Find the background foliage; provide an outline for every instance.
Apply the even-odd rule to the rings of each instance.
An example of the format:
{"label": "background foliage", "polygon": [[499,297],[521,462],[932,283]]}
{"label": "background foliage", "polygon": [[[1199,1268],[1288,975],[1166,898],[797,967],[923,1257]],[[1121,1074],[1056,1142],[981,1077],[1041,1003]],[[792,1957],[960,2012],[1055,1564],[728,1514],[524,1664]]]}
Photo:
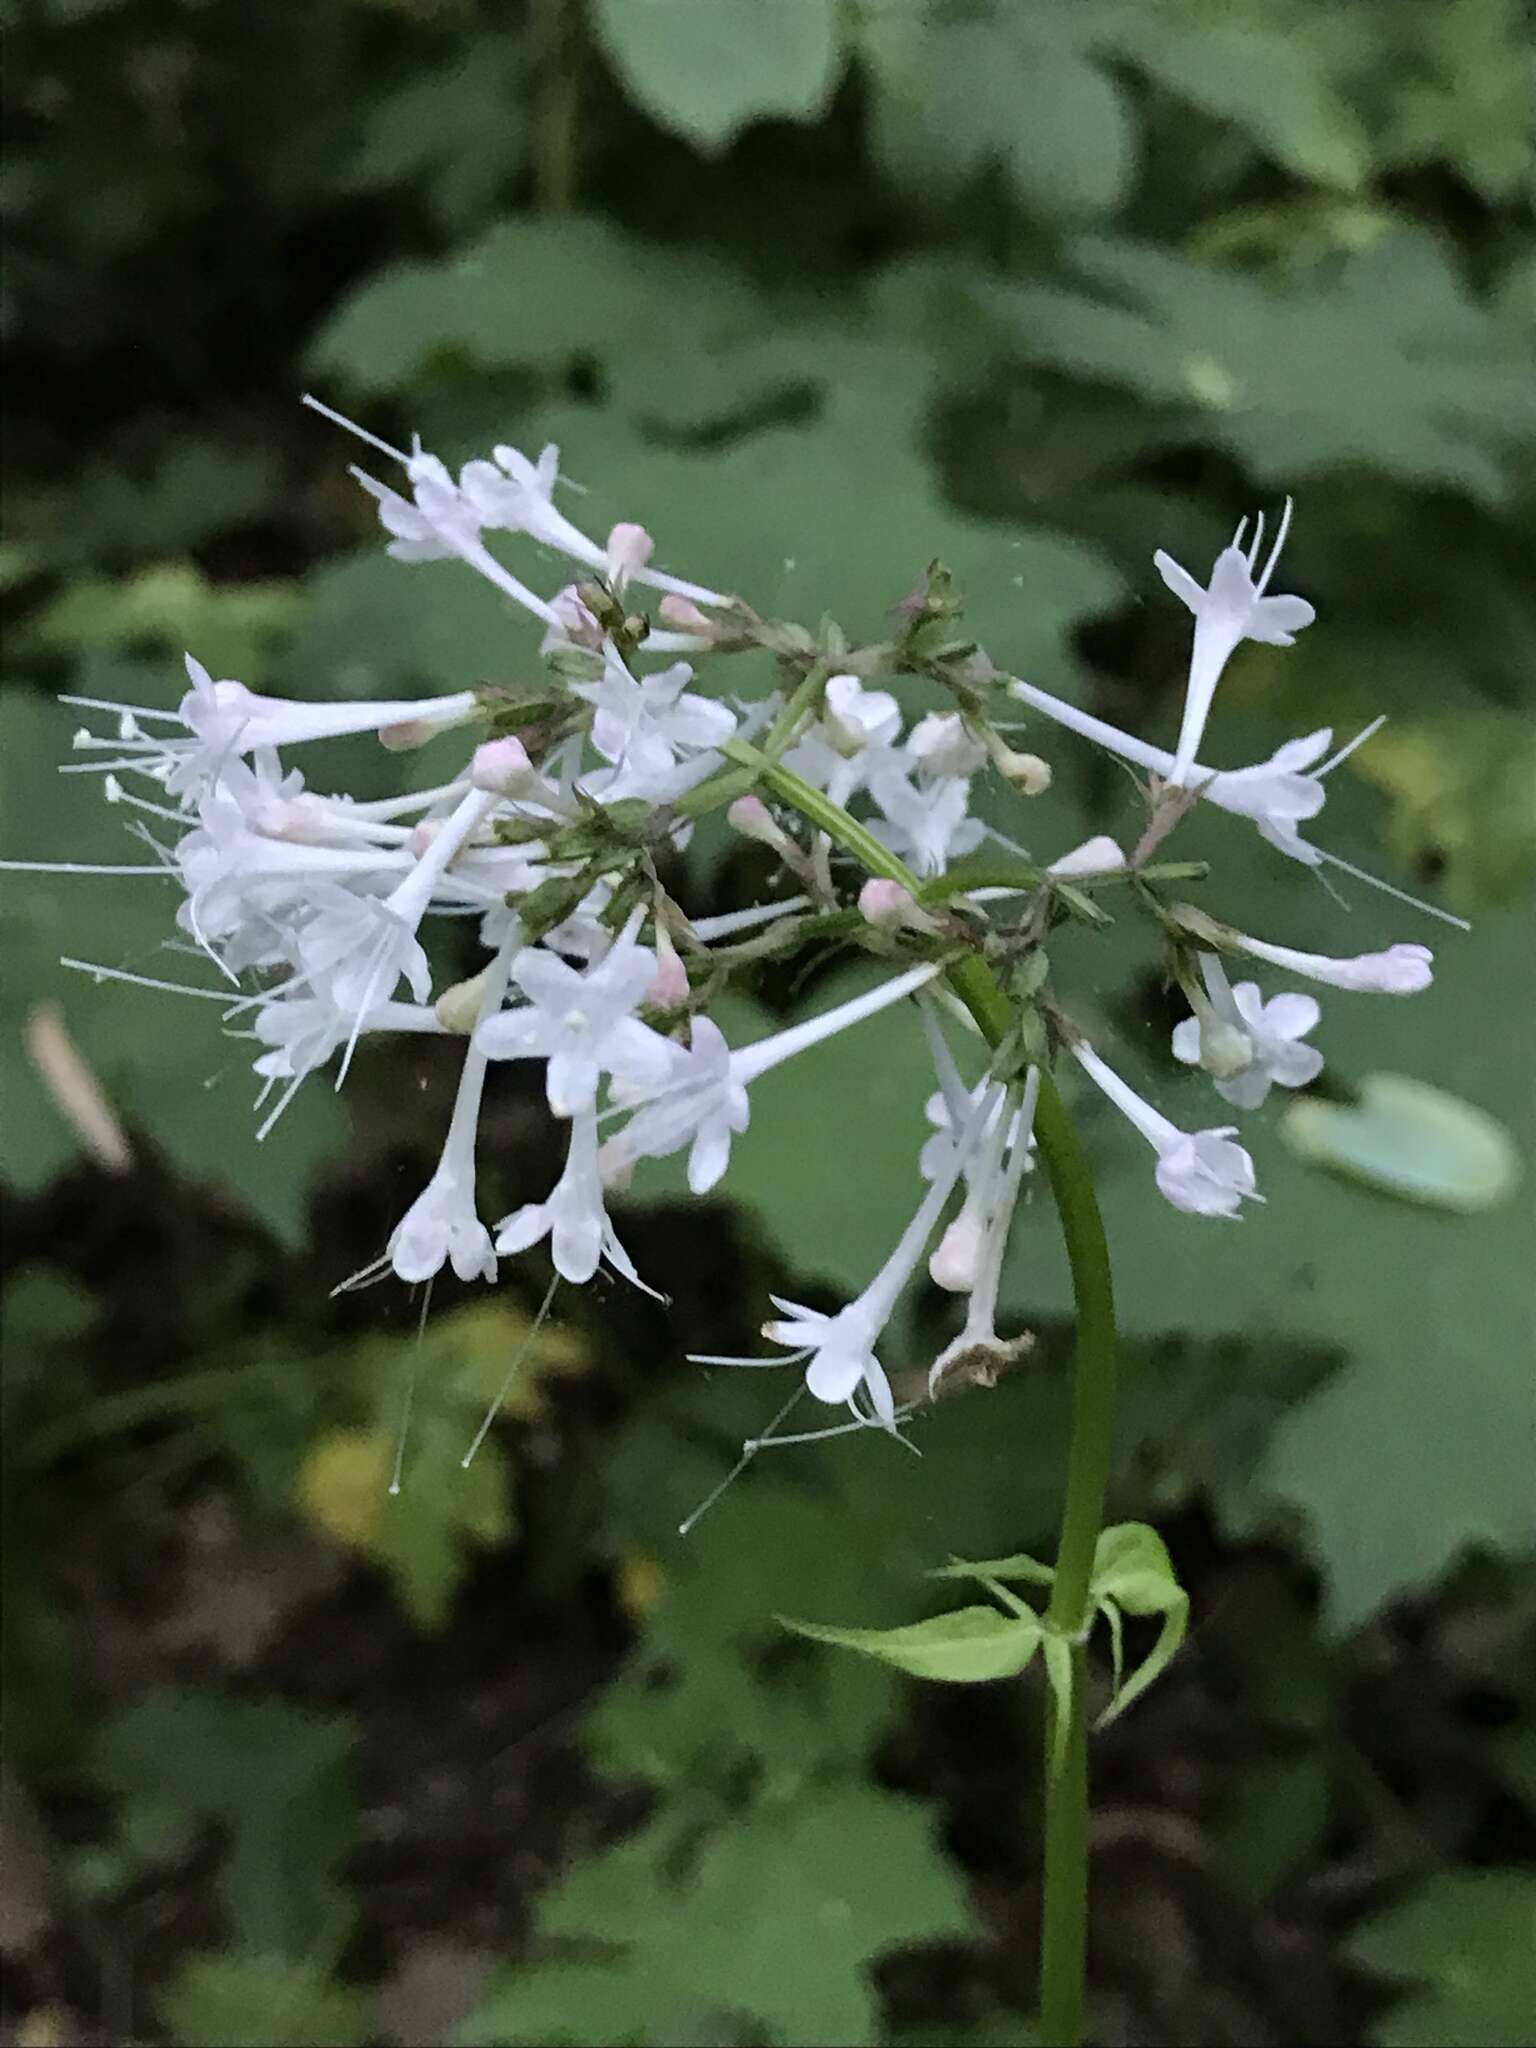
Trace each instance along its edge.
{"label": "background foliage", "polygon": [[[1319,1161],[1290,1118],[1266,1118],[1253,1146],[1270,1205],[1232,1233],[1157,1208],[1123,1131],[1082,1101],[1109,1217],[1130,1360],[1114,1512],[1158,1520],[1195,1599],[1192,1643],[1160,1690],[1103,1740],[1095,1983],[1106,2038],[1503,2042],[1530,2008],[1536,1789],[1529,1187],[1536,694],[1536,46],[1519,0],[771,0],[344,0],[321,10],[162,0],[45,0],[7,8],[5,661],[0,706],[5,854],[135,859],[94,785],[51,773],[69,751],[61,688],[169,704],[187,645],[216,671],[298,694],[399,694],[509,676],[534,650],[523,624],[457,568],[388,565],[336,442],[296,405],[303,387],[458,460],[498,439],[559,443],[589,526],[643,517],[667,561],[778,614],[869,633],[934,555],[955,571],[974,632],[1008,667],[1160,736],[1175,722],[1184,630],[1147,558],[1209,559],[1244,509],[1295,491],[1291,575],[1321,623],[1284,657],[1243,654],[1212,732],[1232,762],[1315,725],[1392,721],[1331,785],[1333,845],[1471,917],[1465,938],[1355,888],[1348,910],[1225,821],[1201,819],[1215,908],[1283,940],[1350,951],[1412,931],[1437,942],[1436,989],[1412,1005],[1327,1005],[1328,1155],[1384,1159],[1399,1192]],[[924,1612],[928,1566],[1048,1542],[1063,1449],[1065,1273],[1046,1207],[1026,1220],[1006,1292],[1039,1343],[1024,1373],[935,1414],[918,1464],[862,1442],[762,1460],[684,1544],[673,1533],[763,1419],[755,1390],[681,1365],[685,1348],[738,1349],[768,1279],[858,1286],[906,1220],[926,1079],[899,1017],[765,1084],[723,1208],[684,1207],[664,1174],[637,1185],[629,1234],[673,1311],[610,1295],[543,1330],[475,1464],[459,1463],[543,1287],[516,1271],[493,1302],[438,1296],[418,1357],[410,1304],[327,1291],[372,1254],[421,1179],[452,1081],[431,1050],[361,1060],[345,1101],[315,1083],[265,1146],[254,1145],[243,1054],[195,1004],[83,979],[60,954],[176,976],[163,885],[7,875],[0,896],[5,1215],[7,1870],[0,1942],[18,1971],[17,2038],[203,2041],[1013,2041],[1028,2030],[1035,1682],[935,1706],[888,1673],[780,1636],[775,1612],[884,1625]],[[1180,1114],[1156,963],[1133,933],[1081,966],[1085,1020]],[[1422,1077],[1494,1119],[1497,1168],[1468,1187],[1368,1085],[1380,1073]],[[1052,846],[1134,816],[1123,778],[1036,727],[1059,780],[1019,830]],[[548,1174],[549,1133],[517,1076],[497,1075],[487,1177],[505,1208]],[[126,1133],[85,1158],[45,1059],[63,1033]],[[684,899],[710,909],[767,877],[701,832]],[[780,1013],[835,998],[836,968],[738,999]],[[385,1493],[412,1356],[418,1381],[404,1491]],[[948,1331],[922,1300],[904,1340],[918,1368]]]}

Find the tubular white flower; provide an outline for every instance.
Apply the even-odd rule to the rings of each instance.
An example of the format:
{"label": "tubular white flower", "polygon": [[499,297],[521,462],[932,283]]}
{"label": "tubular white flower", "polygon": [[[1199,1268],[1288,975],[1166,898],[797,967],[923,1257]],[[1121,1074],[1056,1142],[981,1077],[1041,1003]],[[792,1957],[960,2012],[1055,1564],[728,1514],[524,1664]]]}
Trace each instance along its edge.
{"label": "tubular white flower", "polygon": [[641,1086],[661,1087],[669,1075],[674,1050],[668,1041],[633,1015],[656,977],[656,955],[635,940],[642,914],[637,912],[603,959],[582,972],[543,947],[529,948],[515,956],[511,977],[528,1000],[525,1006],[490,1017],[477,1028],[476,1041],[490,1058],[542,1058],[547,1061],[546,1088],[550,1109],[559,1117],[573,1117],[593,1107],[601,1074],[615,1074]]}
{"label": "tubular white flower", "polygon": [[[896,1430],[895,1406],[889,1380],[875,1352],[884,1329],[916,1267],[964,1163],[978,1139],[988,1102],[973,1111],[946,1172],[934,1180],[893,1252],[861,1296],[831,1316],[776,1296],[770,1297],[784,1315],[763,1325],[764,1337],[788,1348],[783,1363],[805,1363],[806,1388],[815,1398],[831,1405],[847,1404],[856,1420]],[[858,1405],[861,1391],[869,1402],[868,1415]]]}
{"label": "tubular white flower", "polygon": [[[636,678],[611,642],[605,644],[603,676],[593,683],[571,682],[571,692],[594,707],[592,745],[616,770],[601,790],[605,801],[637,795],[658,802],[673,799],[715,765],[710,752],[732,737],[737,718],[724,704],[687,692],[692,667],[681,662],[645,678]],[[679,767],[681,754],[694,757]]]}
{"label": "tubular white flower", "polygon": [[1113,838],[1107,835],[1096,835],[1050,864],[1046,870],[1047,874],[1060,880],[1070,880],[1093,875],[1122,872],[1127,864],[1124,852]]}
{"label": "tubular white flower", "polygon": [[1384,951],[1349,957],[1334,957],[1275,945],[1240,932],[1232,934],[1232,943],[1255,958],[1323,984],[1355,992],[1404,995],[1422,992],[1432,981],[1433,952],[1427,946],[1414,942],[1397,942]]}
{"label": "tubular white flower", "polygon": [[692,1019],[690,1048],[670,1047],[671,1069],[660,1089],[642,1090],[618,1082],[613,1092],[618,1103],[636,1106],[634,1115],[605,1149],[607,1171],[621,1174],[638,1159],[666,1157],[691,1145],[688,1173],[690,1189],[701,1196],[716,1186],[728,1167],[732,1138],[747,1129],[750,1115],[748,1087],[764,1073],[915,992],[942,971],[937,963],[907,971],[843,1004],[733,1052],[714,1021],[701,1015]]}
{"label": "tubular white flower", "polygon": [[985,765],[988,757],[987,748],[968,733],[960,713],[934,713],[926,714],[911,731],[906,739],[906,750],[922,771],[934,777],[968,777]]}
{"label": "tubular white flower", "polygon": [[802,733],[785,756],[785,766],[843,806],[867,784],[875,768],[888,759],[901,730],[901,712],[895,698],[887,691],[865,690],[857,677],[847,673],[830,677],[824,689],[821,713]]}
{"label": "tubular white flower", "polygon": [[[486,1055],[470,1040],[466,1048],[449,1129],[433,1176],[394,1229],[385,1251],[398,1278],[413,1283],[431,1279],[447,1261],[461,1280],[497,1280],[497,1258],[489,1232],[479,1218],[475,1198],[476,1137],[487,1064]],[[493,1014],[505,994],[511,951],[504,947],[486,972],[480,1007],[482,1018]]]}
{"label": "tubular white flower", "polygon": [[1263,513],[1257,517],[1252,545],[1246,555],[1241,548],[1248,521],[1241,521],[1231,544],[1217,557],[1208,588],[1203,588],[1161,549],[1153,559],[1166,585],[1195,615],[1195,634],[1180,732],[1169,781],[1184,784],[1193,766],[1217,686],[1228,659],[1244,639],[1285,646],[1316,616],[1312,606],[1298,597],[1265,595],[1283,547],[1292,515],[1292,501],[1287,498],[1279,531],[1261,574],[1254,580],[1263,533]]}
{"label": "tubular white flower", "polygon": [[545,1202],[524,1205],[497,1225],[496,1250],[504,1256],[523,1251],[548,1236],[556,1272],[578,1286],[592,1279],[603,1259],[627,1280],[650,1294],[607,1218],[601,1177],[595,1108],[589,1107],[573,1116],[567,1162],[559,1181]]}
{"label": "tubular white flower", "polygon": [[[1012,1092],[993,1129],[1006,1134],[1007,1156],[1004,1165],[1000,1147],[986,1179],[986,1191],[978,1205],[981,1222],[980,1241],[972,1261],[967,1316],[961,1332],[936,1358],[928,1374],[931,1399],[945,1375],[963,1362],[993,1377],[1029,1348],[1032,1339],[1000,1340],[995,1329],[997,1302],[1004,1256],[1024,1174],[1031,1169],[1034,1117],[1039,1087],[1039,1068],[1030,1067],[1022,1092]],[[982,1177],[973,1169],[972,1191]]]}
{"label": "tubular white flower", "polygon": [[1207,1002],[1173,1029],[1173,1055],[1185,1065],[1199,1065],[1211,1076],[1218,1093],[1233,1106],[1246,1110],[1261,1107],[1273,1084],[1295,1089],[1311,1081],[1323,1069],[1323,1055],[1314,1047],[1299,1042],[1319,1023],[1320,1011],[1316,999],[1300,993],[1281,993],[1266,1003],[1256,983],[1230,984],[1218,955],[1204,952],[1199,955]]}
{"label": "tubular white flower", "polygon": [[1254,1167],[1246,1150],[1231,1141],[1232,1126],[1185,1133],[1144,1100],[1085,1043],[1080,1041],[1071,1048],[1087,1074],[1157,1153],[1156,1182],[1160,1192],[1176,1207],[1193,1214],[1236,1217],[1243,1199],[1256,1199]]}
{"label": "tubular white flower", "polygon": [[968,817],[969,783],[965,777],[913,778],[898,761],[877,765],[870,777],[870,792],[884,816],[870,829],[925,878],[943,873],[952,859],[973,851],[985,835],[984,825]]}

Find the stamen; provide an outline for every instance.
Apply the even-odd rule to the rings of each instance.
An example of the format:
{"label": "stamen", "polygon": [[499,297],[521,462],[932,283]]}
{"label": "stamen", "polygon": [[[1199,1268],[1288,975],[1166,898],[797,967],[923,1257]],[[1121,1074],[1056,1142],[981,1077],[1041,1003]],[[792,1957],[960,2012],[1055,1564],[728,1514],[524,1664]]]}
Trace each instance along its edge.
{"label": "stamen", "polygon": [[183,723],[179,711],[73,694],[61,694],[56,701],[73,706],[160,720],[176,724]]}
{"label": "stamen", "polygon": [[[1293,500],[1287,496],[1277,535],[1263,571],[1256,586],[1258,594],[1262,596],[1266,590],[1276,567],[1288,533],[1293,511]],[[1256,533],[1254,553],[1258,553],[1258,537]],[[1262,531],[1262,515],[1259,526]]]}
{"label": "stamen", "polygon": [[1388,714],[1384,713],[1377,716],[1350,741],[1321,766],[1311,772],[1318,778],[1328,775],[1355,751],[1364,744],[1387,722]]}
{"label": "stamen", "polygon": [[411,459],[400,450],[346,417],[309,393],[304,393],[301,399],[302,404],[384,454],[404,467]]}
{"label": "stamen", "polygon": [[407,1368],[407,1379],[393,1471],[388,1491],[392,1497],[400,1494],[405,1451],[413,1408],[421,1349],[424,1337],[426,1319],[433,1291],[433,1277],[427,1280],[423,1294],[415,1341],[412,1347]]}
{"label": "stamen", "polygon": [[138,866],[113,864],[10,860],[0,860],[0,870],[18,872],[51,873],[63,873],[100,876],[152,876],[167,877],[171,871],[163,864],[151,866]]}
{"label": "stamen", "polygon": [[1469,921],[1435,904],[1416,897],[1392,884],[1373,875],[1339,856],[1320,847],[1313,847],[1323,860],[1361,881],[1430,916],[1450,924],[1465,932],[1474,928]]}
{"label": "stamen", "polygon": [[467,1470],[489,1431],[506,1398],[515,1377],[528,1353],[539,1330],[549,1312],[559,1284],[560,1276],[557,1272],[551,1281],[533,1321],[514,1353],[506,1375],[468,1449],[461,1460],[461,1469]]}

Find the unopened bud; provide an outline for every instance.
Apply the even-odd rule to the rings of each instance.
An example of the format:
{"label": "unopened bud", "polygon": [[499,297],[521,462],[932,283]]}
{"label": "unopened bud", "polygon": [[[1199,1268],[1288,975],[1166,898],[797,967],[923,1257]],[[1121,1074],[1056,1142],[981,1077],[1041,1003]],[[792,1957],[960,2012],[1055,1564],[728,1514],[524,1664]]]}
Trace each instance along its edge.
{"label": "unopened bud", "polygon": [[656,945],[657,971],[645,995],[646,1003],[656,1009],[666,1011],[681,1009],[687,1002],[691,992],[687,969],[670,937],[664,929],[658,928]]}
{"label": "unopened bud", "polygon": [[922,908],[909,890],[896,880],[872,877],[862,886],[858,900],[858,908],[865,921],[877,929],[889,931],[907,929],[933,934],[941,930],[938,922]]}
{"label": "unopened bud", "polygon": [[1059,879],[1072,879],[1092,875],[1122,871],[1127,865],[1124,853],[1115,840],[1107,835],[1097,835],[1049,865],[1046,873]]}
{"label": "unopened bud", "polygon": [[479,974],[451,986],[438,997],[433,1005],[435,1015],[446,1031],[466,1038],[472,1034],[478,1021],[484,996],[487,970],[482,970]]}
{"label": "unopened bud", "polygon": [[632,522],[619,522],[610,530],[606,547],[607,567],[609,582],[616,590],[621,589],[649,560],[654,549],[654,539],[642,526]]}
{"label": "unopened bud", "polygon": [[408,844],[413,854],[418,858],[424,856],[441,829],[443,820],[423,819],[412,830]]}
{"label": "unopened bud", "polygon": [[764,802],[756,796],[745,795],[732,802],[727,811],[727,822],[731,828],[745,837],[767,846],[781,856],[793,856],[797,850],[790,839],[776,823]]}
{"label": "unopened bud", "polygon": [[929,1274],[935,1285],[951,1293],[969,1293],[979,1277],[984,1234],[975,1221],[963,1212],[949,1226],[929,1260]]}
{"label": "unopened bud", "polygon": [[481,791],[502,796],[512,796],[534,771],[524,744],[513,735],[481,743],[471,758],[469,778],[473,787]]}
{"label": "unopened bud", "polygon": [[994,766],[1007,782],[1026,796],[1040,795],[1051,785],[1052,773],[1049,764],[1036,755],[1014,751],[995,732],[988,735],[987,749]]}
{"label": "unopened bud", "polygon": [[718,625],[691,600],[676,594],[670,593],[662,597],[658,607],[658,615],[665,624],[677,630],[713,637],[718,631]]}

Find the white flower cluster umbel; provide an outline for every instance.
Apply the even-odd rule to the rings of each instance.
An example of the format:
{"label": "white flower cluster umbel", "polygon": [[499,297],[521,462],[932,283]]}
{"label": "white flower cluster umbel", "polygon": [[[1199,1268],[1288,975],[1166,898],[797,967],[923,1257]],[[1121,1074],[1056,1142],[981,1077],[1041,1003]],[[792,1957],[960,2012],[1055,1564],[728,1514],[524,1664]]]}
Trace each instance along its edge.
{"label": "white flower cluster umbel", "polygon": [[[556,509],[557,450],[532,461],[507,446],[453,474],[435,456],[376,445],[403,469],[404,491],[357,470],[401,562],[457,557],[545,627],[537,684],[386,703],[285,701],[215,677],[188,655],[189,688],[174,712],[72,699],[115,714],[114,734],[77,733],[78,771],[94,767],[183,892],[176,923],[229,987],[208,989],[257,1048],[265,1137],[307,1077],[334,1062],[339,1087],[362,1037],[437,1034],[462,1047],[457,1095],[438,1165],[364,1276],[496,1278],[500,1262],[543,1243],[566,1282],[590,1282],[601,1264],[643,1286],[606,1207],[638,1161],[683,1153],[695,1194],[720,1184],[761,1075],[893,1004],[910,1004],[936,1066],[930,1136],[914,1131],[913,1179],[927,1182],[907,1230],[861,1296],[833,1315],[783,1299],[763,1329],[819,1401],[850,1407],[854,1426],[896,1427],[901,1415],[878,1354],[892,1311],[920,1265],[967,1304],[963,1332],[934,1365],[1004,1363],[1019,1351],[994,1329],[1000,1271],[1016,1206],[1030,1178],[1039,1060],[1063,1048],[1152,1149],[1160,1195],[1190,1214],[1231,1218],[1256,1193],[1253,1164],[1228,1123],[1186,1132],[1141,1097],[1045,998],[1033,1010],[1039,1030],[968,1088],[945,1040],[945,969],[987,934],[993,958],[1020,964],[1074,898],[1138,878],[1152,897],[1150,857],[1097,837],[1006,886],[955,877],[955,863],[1003,839],[972,812],[975,779],[993,773],[1019,798],[1046,787],[1047,764],[1008,746],[986,712],[992,684],[1148,772],[1149,848],[1201,800],[1248,818],[1279,851],[1312,865],[1328,857],[1299,834],[1323,807],[1330,733],[1312,733],[1255,767],[1216,770],[1197,759],[1222,669],[1245,638],[1286,646],[1314,615],[1302,598],[1270,594],[1291,508],[1265,561],[1241,526],[1204,586],[1161,552],[1156,565],[1195,623],[1178,747],[1170,755],[930,635],[859,650],[765,623],[738,599],[654,570],[645,529],[624,522],[599,545]],[[1431,954],[1413,944],[1344,961],[1270,944],[1206,917],[1181,928],[1172,912],[1167,927],[1193,1014],[1173,1032],[1173,1057],[1206,1072],[1223,1103],[1243,1112],[1319,1073],[1314,997],[1229,979],[1223,956],[1237,954],[1327,987],[1405,995],[1429,983]],[[864,994],[755,1043],[732,1047],[705,1008],[714,989],[783,936],[780,952],[833,936],[859,944],[890,970]],[[538,1061],[550,1113],[568,1133],[564,1169],[553,1188],[493,1222],[477,1206],[477,1137],[489,1064]],[[711,917],[691,917],[662,887],[657,863],[685,846],[694,819],[712,808],[771,849],[804,894]],[[464,743],[446,780],[384,802],[318,792],[291,762],[309,742],[353,735],[402,751],[451,734]],[[781,694],[749,711],[703,691],[694,666],[747,648],[779,658]],[[576,564],[577,580],[543,597],[490,552],[491,534],[519,536]],[[469,980],[438,986],[423,933],[444,919],[472,920],[485,960]],[[903,861],[918,888],[852,868],[826,822],[833,805]],[[909,725],[886,679],[915,675],[950,698]],[[663,592],[658,626],[631,607],[638,588]],[[907,625],[942,622],[944,605],[918,598]]]}

